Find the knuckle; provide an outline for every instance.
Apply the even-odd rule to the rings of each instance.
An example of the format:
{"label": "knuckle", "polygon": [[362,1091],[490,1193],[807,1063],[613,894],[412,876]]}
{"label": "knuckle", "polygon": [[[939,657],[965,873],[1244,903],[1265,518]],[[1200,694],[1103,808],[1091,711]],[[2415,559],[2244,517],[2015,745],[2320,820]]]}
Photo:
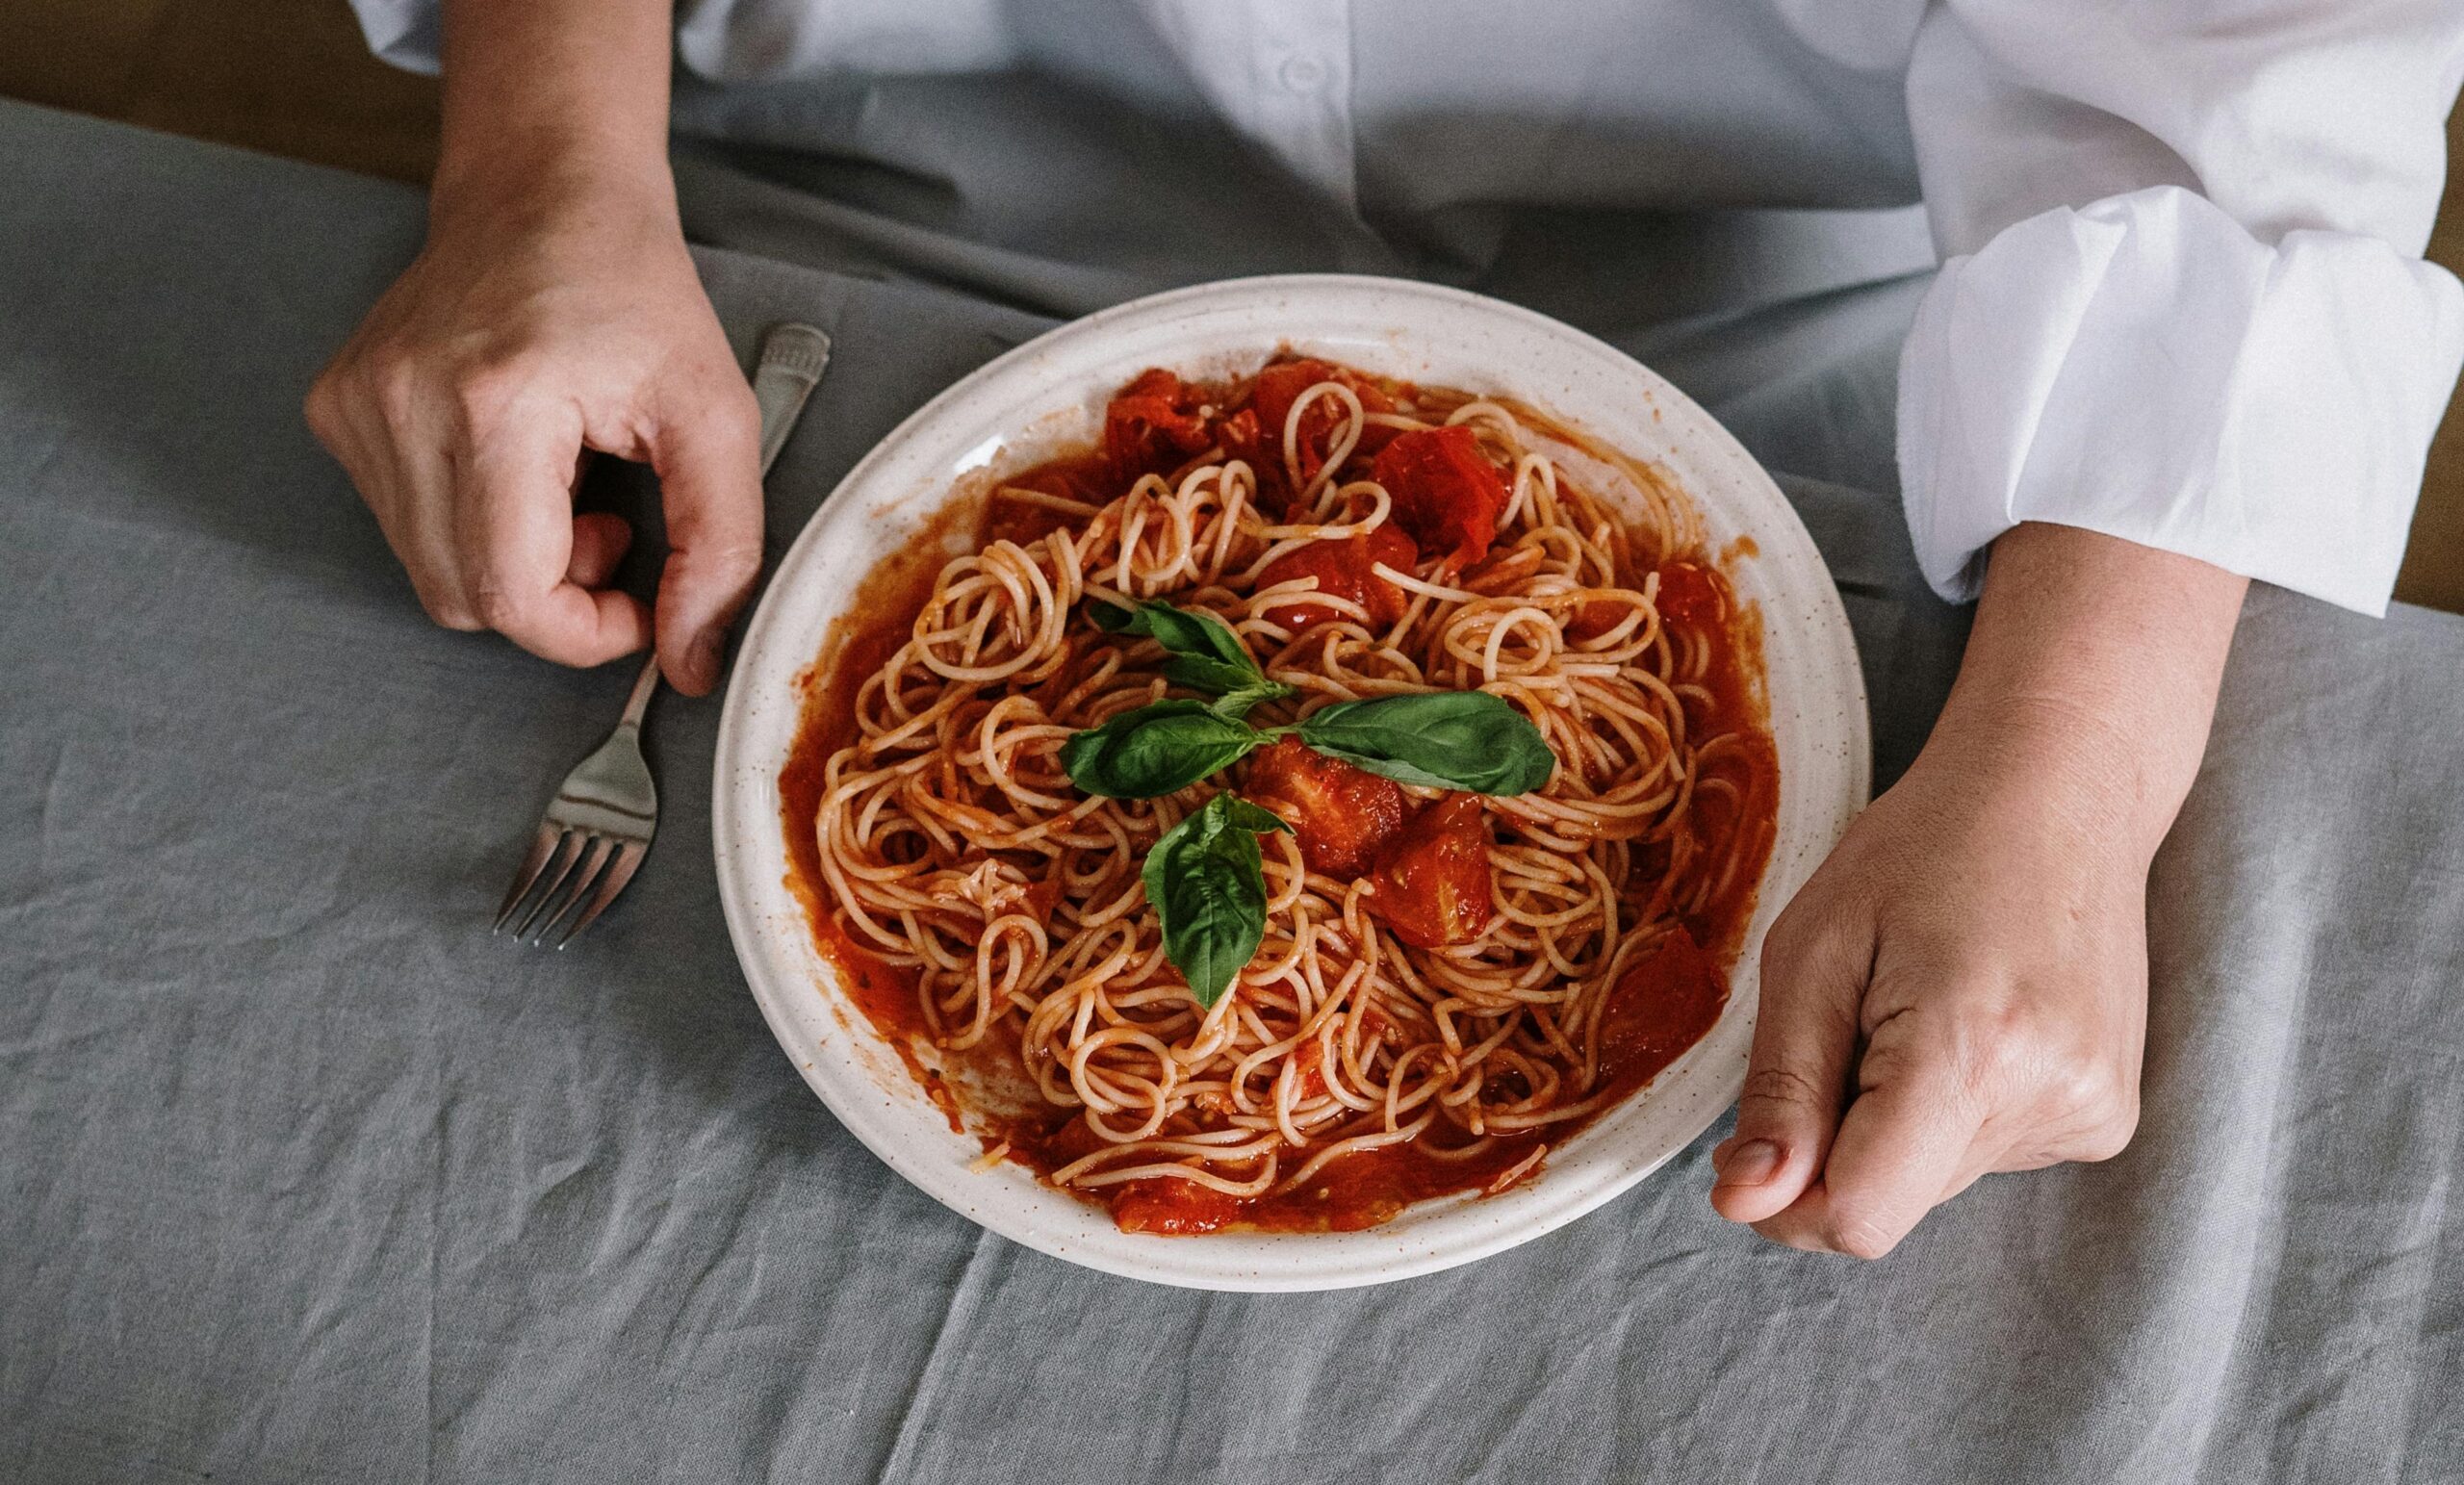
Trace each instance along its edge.
{"label": "knuckle", "polygon": [[2134,1082],[2109,1065],[2100,1063],[2094,1071],[2081,1075],[2068,1089],[2066,1115],[2082,1132],[2072,1140],[2076,1159],[2091,1162],[2109,1160],[2122,1153],[2134,1138],[2141,1114],[2140,1099]]}
{"label": "knuckle", "polygon": [[2136,1133],[2137,1114],[2134,1109],[2126,1114],[2110,1116],[2092,1127],[2076,1141],[2074,1159],[2087,1163],[2098,1163],[2116,1158],[2127,1148]]}
{"label": "knuckle", "polygon": [[415,419],[422,397],[420,368],[414,358],[394,354],[380,354],[364,372],[375,408],[389,424],[399,427]]}
{"label": "knuckle", "polygon": [[2034,1001],[2011,998],[1969,1006],[1954,1018],[1953,1042],[1964,1091],[1982,1108],[2025,1120],[2054,1136],[2065,1159],[2102,1160],[2119,1153],[2134,1134],[2139,1113],[2138,1088],[2132,1068],[2096,1038],[2095,1029]]}
{"label": "knuckle", "polygon": [[452,596],[434,594],[422,587],[418,593],[421,605],[431,621],[443,627],[460,632],[475,632],[486,627],[469,604]]}
{"label": "knuckle", "polygon": [[1832,1187],[1817,1224],[1817,1235],[1824,1248],[1862,1260],[1878,1259],[1893,1249],[1907,1225],[1890,1221],[1892,1215],[1883,1192],[1864,1183]]}
{"label": "knuckle", "polygon": [[508,633],[525,627],[530,605],[518,590],[496,584],[485,584],[473,595],[472,608],[478,627]]}
{"label": "knuckle", "polygon": [[1740,1112],[1752,1107],[1770,1109],[1793,1109],[1819,1108],[1835,1100],[1835,1093],[1827,1093],[1810,1077],[1792,1067],[1770,1065],[1750,1070],[1739,1098]]}
{"label": "knuckle", "polygon": [[731,544],[712,551],[707,558],[713,581],[732,591],[748,583],[759,573],[763,551],[758,544]]}
{"label": "knuckle", "polygon": [[1863,1261],[1873,1261],[1886,1256],[1896,1244],[1896,1237],[1870,1217],[1852,1213],[1835,1215],[1824,1235],[1826,1242],[1835,1251]]}
{"label": "knuckle", "polygon": [[1825,1237],[1801,1219],[1788,1213],[1749,1225],[1758,1235],[1775,1243],[1797,1251],[1817,1253],[1832,1251]]}
{"label": "knuckle", "polygon": [[1825,915],[1819,905],[1811,900],[1810,883],[1781,913],[1767,932],[1760,960],[1766,976],[1803,963],[1810,956],[1823,926]]}
{"label": "knuckle", "polygon": [[1762,977],[1767,984],[1784,982],[1795,965],[1804,959],[1804,921],[1796,904],[1791,904],[1770,927],[1763,941],[1759,962]]}
{"label": "knuckle", "polygon": [[329,367],[312,382],[303,398],[302,405],[303,418],[314,434],[322,442],[330,444],[338,423],[339,406],[334,372]]}
{"label": "knuckle", "polygon": [[1997,1102],[2015,1088],[2037,1082],[2048,1056],[2042,1028],[2025,1007],[2007,999],[1990,1002],[1968,1002],[1952,1015],[1951,1041],[1966,1093],[1983,1101]]}
{"label": "knuckle", "polygon": [[2074,1051],[2051,1060],[2044,1073],[2046,1098],[2056,1114],[2098,1121],[2120,1112],[2125,1099],[2124,1081],[2108,1059]]}

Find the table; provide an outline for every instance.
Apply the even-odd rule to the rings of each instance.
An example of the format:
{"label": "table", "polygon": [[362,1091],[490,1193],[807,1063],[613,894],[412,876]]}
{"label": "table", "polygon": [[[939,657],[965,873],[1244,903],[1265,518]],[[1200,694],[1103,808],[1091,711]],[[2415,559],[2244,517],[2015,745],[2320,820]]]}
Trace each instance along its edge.
{"label": "table", "polygon": [[[2146,1113],[2132,1149],[2109,1165],[1987,1180],[1875,1266],[1771,1248],[1707,1212],[1709,1135],[1638,1191],[1559,1233],[1464,1270],[1338,1295],[1211,1296],[1108,1279],[994,1239],[916,1194],[840,1131],[769,1038],[732,960],[711,878],[707,787],[717,705],[667,697],[649,729],[668,807],[658,844],[625,902],[561,958],[483,932],[548,786],[617,712],[630,667],[575,674],[424,622],[372,523],[297,417],[307,380],[419,243],[421,202],[401,187],[0,104],[0,1476],[32,1481],[795,1479],[909,1481],[2436,1480],[2464,1474],[2464,1224],[2449,1213],[2464,1155],[2464,621],[2407,608],[2377,624],[2267,589],[2249,601],[2205,770],[2156,872]],[[1639,347],[1739,429],[1784,479],[1842,581],[1872,683],[1882,775],[1906,766],[1955,663],[1962,620],[1922,594],[1882,474],[1862,482],[1825,413],[1870,422],[1907,285],[1747,325],[1671,325]],[[771,483],[774,553],[855,458],[927,396],[1045,322],[933,288],[706,253],[704,273],[738,349],[790,315],[829,329],[838,356]],[[1820,344],[1843,348],[1811,382],[1774,370]],[[617,478],[594,498],[636,508],[639,480]]]}

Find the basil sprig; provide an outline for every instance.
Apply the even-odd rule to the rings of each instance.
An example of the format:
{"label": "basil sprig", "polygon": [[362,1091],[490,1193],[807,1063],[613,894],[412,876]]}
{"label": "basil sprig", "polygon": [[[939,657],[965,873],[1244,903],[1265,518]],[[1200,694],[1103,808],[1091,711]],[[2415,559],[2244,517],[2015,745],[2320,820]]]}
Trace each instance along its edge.
{"label": "basil sprig", "polygon": [[1076,733],[1062,748],[1061,760],[1075,784],[1088,793],[1141,800],[1177,791],[1229,766],[1257,747],[1283,735],[1294,735],[1313,750],[1401,782],[1499,796],[1523,794],[1546,784],[1556,760],[1542,735],[1520,711],[1495,695],[1474,691],[1400,695],[1324,707],[1295,727],[1258,729],[1190,700],[1160,702],[1120,714],[1096,729]]}
{"label": "basil sprig", "polygon": [[1402,695],[1333,704],[1310,715],[1297,729],[1301,742],[1318,752],[1400,782],[1497,796],[1516,796],[1544,786],[1553,770],[1555,757],[1535,727],[1511,704],[1487,692],[1459,691]]}
{"label": "basil sprig", "polygon": [[[1481,691],[1399,695],[1326,706],[1295,726],[1258,729],[1245,719],[1255,704],[1295,694],[1292,687],[1268,679],[1229,627],[1211,614],[1149,600],[1129,610],[1098,602],[1087,604],[1091,621],[1106,631],[1153,637],[1167,650],[1166,677],[1216,700],[1168,699],[1134,708],[1066,739],[1060,757],[1074,784],[1091,795],[1129,799],[1155,798],[1193,786],[1275,738],[1294,734],[1312,750],[1404,783],[1499,796],[1523,794],[1546,784],[1556,760],[1538,730],[1509,703]],[[1162,924],[1166,956],[1182,973],[1201,1007],[1214,1008],[1256,952],[1263,937],[1267,900],[1259,834],[1292,828],[1270,810],[1220,792],[1161,837],[1144,861],[1141,880]]]}
{"label": "basil sprig", "polygon": [[1163,674],[1173,682],[1218,698],[1211,707],[1219,715],[1237,719],[1260,703],[1296,695],[1291,686],[1268,678],[1233,630],[1214,614],[1198,609],[1182,609],[1162,601],[1142,601],[1133,609],[1092,600],[1085,605],[1090,618],[1102,631],[1155,638],[1168,653]]}
{"label": "basil sprig", "polygon": [[1266,832],[1289,832],[1291,827],[1270,811],[1227,793],[1219,793],[1164,835],[1146,857],[1141,879],[1161,920],[1167,957],[1182,973],[1200,1006],[1213,1009],[1255,954],[1264,936],[1267,899],[1259,837]]}

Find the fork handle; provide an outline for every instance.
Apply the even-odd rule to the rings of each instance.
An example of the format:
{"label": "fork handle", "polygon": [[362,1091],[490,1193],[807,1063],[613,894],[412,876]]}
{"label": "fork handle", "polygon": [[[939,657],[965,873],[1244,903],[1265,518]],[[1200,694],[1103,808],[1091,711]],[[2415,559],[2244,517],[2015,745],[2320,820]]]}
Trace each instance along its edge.
{"label": "fork handle", "polygon": [[650,701],[657,686],[660,677],[659,660],[654,647],[634,681],[619,725],[619,729],[631,729],[638,732]]}
{"label": "fork handle", "polygon": [[776,461],[808,398],[828,367],[832,346],[827,334],[810,325],[789,322],[773,326],[762,340],[752,383],[760,416],[760,470],[765,476]]}

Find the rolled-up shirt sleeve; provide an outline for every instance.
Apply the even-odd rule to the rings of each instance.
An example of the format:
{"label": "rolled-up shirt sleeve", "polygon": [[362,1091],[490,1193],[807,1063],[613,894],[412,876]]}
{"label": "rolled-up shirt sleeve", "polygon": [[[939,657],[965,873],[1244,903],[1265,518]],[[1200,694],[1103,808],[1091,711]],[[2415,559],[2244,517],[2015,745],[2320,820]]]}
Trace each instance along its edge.
{"label": "rolled-up shirt sleeve", "polygon": [[2023,520],[2077,525],[2189,555],[2362,612],[2385,611],[2431,439],[2464,354],[2464,286],[2422,258],[2445,174],[2444,121],[2464,71],[2464,0],[2360,5],[2324,0],[1950,1],[1933,6],[1918,30],[1907,86],[1920,175],[1943,267],[1921,306],[1903,355],[1898,413],[1903,491],[1915,549],[1928,578],[1946,598],[1973,597],[1990,541]]}

